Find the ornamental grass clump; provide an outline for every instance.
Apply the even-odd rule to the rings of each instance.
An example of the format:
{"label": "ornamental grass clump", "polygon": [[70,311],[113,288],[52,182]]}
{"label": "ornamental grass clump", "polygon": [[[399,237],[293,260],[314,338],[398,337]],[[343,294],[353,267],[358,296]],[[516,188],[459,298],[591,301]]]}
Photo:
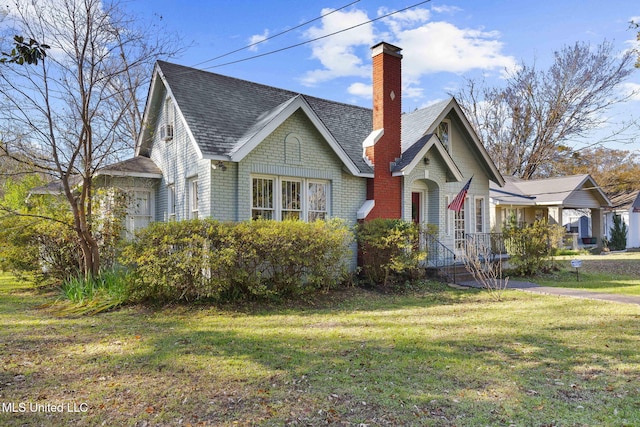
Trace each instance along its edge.
{"label": "ornamental grass clump", "polygon": [[50,306],[55,313],[61,315],[90,315],[114,309],[122,305],[128,300],[129,292],[128,282],[129,276],[125,269],[116,267],[103,271],[96,277],[90,277],[78,276],[65,280],[60,287],[61,297]]}

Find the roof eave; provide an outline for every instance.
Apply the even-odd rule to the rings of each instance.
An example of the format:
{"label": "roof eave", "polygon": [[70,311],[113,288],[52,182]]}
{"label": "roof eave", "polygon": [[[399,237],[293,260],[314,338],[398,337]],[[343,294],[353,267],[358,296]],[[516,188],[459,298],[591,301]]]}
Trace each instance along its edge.
{"label": "roof eave", "polygon": [[99,171],[94,174],[95,177],[102,176],[126,177],[147,178],[160,179],[163,177],[162,173],[139,172],[127,171]]}
{"label": "roof eave", "polygon": [[401,169],[392,173],[393,176],[405,176],[411,173],[420,161],[432,148],[436,149],[444,160],[449,172],[453,175],[457,182],[460,182],[464,180],[463,175],[447,151],[443,146],[435,135],[432,135],[422,149],[417,153],[409,164]]}

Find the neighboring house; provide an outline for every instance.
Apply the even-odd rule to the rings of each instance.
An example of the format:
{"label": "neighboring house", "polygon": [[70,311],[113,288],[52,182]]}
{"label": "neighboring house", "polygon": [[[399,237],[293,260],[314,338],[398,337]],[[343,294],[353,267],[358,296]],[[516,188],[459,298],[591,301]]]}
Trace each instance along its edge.
{"label": "neighboring house", "polygon": [[[224,221],[241,221],[255,218],[311,220],[334,217],[343,218],[349,223],[378,217],[399,218],[437,225],[443,243],[451,248],[459,247],[466,233],[489,232],[489,182],[501,187],[504,181],[455,99],[451,98],[426,108],[403,114],[401,108],[401,49],[386,43],[372,47],[373,67],[373,110],[326,100],[234,78],[159,61],[154,70],[144,115],[144,125],[133,159],[106,169],[102,174],[120,183],[149,192],[147,210],[156,222],[208,217]],[[472,182],[462,209],[457,214],[446,207],[472,175]]]}
{"label": "neighboring house", "polygon": [[[103,190],[116,189],[126,197],[127,213],[124,226],[128,235],[132,236],[135,230],[143,228],[156,219],[154,204],[159,182],[162,178],[162,172],[150,158],[139,156],[124,161],[112,164],[97,170],[94,175],[94,189],[99,193]],[[61,181],[52,181],[46,185],[32,189],[29,194],[52,195],[60,195],[64,193]],[[108,215],[111,210],[111,205],[113,194],[99,194],[96,200],[101,204],[101,215]],[[78,176],[70,177],[71,188],[79,187],[82,183],[82,179]]]}
{"label": "neighboring house", "polygon": [[512,176],[505,177],[506,183],[504,187],[500,188],[492,184],[491,189],[491,225],[493,230],[500,231],[505,223],[513,216],[519,225],[530,224],[537,220],[546,219],[551,223],[563,225],[567,228],[567,232],[574,234],[576,238],[584,238],[587,244],[589,238],[595,238],[594,244],[601,245],[605,229],[603,220],[604,216],[604,209],[610,206],[611,202],[589,174],[531,180],[523,180]]}
{"label": "neighboring house", "polygon": [[611,238],[611,230],[613,226],[613,216],[618,214],[627,226],[627,248],[640,248],[640,189],[611,196],[611,207],[606,209],[604,222],[605,226],[605,230],[607,238]]}

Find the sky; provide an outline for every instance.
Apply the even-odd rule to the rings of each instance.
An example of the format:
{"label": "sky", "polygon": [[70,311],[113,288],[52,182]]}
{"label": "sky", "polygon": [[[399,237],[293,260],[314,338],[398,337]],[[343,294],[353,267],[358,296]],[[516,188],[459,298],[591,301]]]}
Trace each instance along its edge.
{"label": "sky", "polygon": [[[635,39],[637,32],[629,29],[629,20],[640,20],[640,3],[636,0],[611,0],[606,2],[586,0],[542,0],[532,1],[510,0],[434,0],[426,2],[419,0],[208,0],[152,0],[128,0],[122,3],[133,15],[141,16],[142,22],[159,24],[168,31],[179,35],[188,47],[180,57],[169,59],[172,62],[336,101],[371,107],[371,66],[370,47],[382,40],[403,48],[403,111],[410,111],[447,98],[462,88],[466,78],[483,79],[490,85],[502,85],[505,74],[522,62],[545,68],[550,63],[554,51],[578,41],[598,44],[606,40],[614,44],[619,52],[637,45]],[[640,118],[640,68],[620,90],[626,93],[638,92],[626,105],[611,112],[608,117],[613,124]],[[620,148],[640,151],[640,128],[636,128],[637,142]],[[304,42],[357,25],[353,29],[309,43]],[[382,19],[378,18],[401,9],[407,9]],[[600,129],[594,133],[594,139],[607,131]],[[249,49],[240,49],[258,41]]]}

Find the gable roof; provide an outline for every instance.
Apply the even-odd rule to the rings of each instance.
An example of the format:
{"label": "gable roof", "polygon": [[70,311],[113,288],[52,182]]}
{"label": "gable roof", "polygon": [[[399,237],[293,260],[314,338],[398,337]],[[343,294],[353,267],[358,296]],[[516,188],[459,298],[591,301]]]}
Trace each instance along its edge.
{"label": "gable roof", "polygon": [[524,180],[514,177],[507,178],[505,187],[501,189],[490,183],[490,190],[491,198],[499,204],[546,206],[562,206],[568,208],[582,208],[586,198],[590,198],[600,206],[610,206],[610,201],[590,175],[584,174],[561,177],[557,177],[533,180]]}
{"label": "gable roof", "polygon": [[105,175],[110,176],[122,176],[148,178],[162,178],[162,172],[158,166],[149,158],[141,156],[137,156],[135,157],[106,166],[97,170],[95,176]]}
{"label": "gable roof", "polygon": [[640,212],[640,190],[634,190],[620,193],[610,196],[611,206],[611,210],[631,210],[634,212]]}
{"label": "gable roof", "polygon": [[[372,168],[362,159],[361,144],[372,129],[372,114],[370,109],[325,100],[277,88],[162,61],[157,61],[152,87],[161,80],[174,101],[177,115],[183,118],[187,131],[196,145],[196,149],[203,158],[237,161],[247,149],[251,149],[266,132],[273,129],[295,110],[301,107],[352,173],[367,176],[372,175]],[[149,137],[148,132],[142,134],[136,149],[136,155],[141,153],[145,139]],[[148,99],[145,111],[145,121],[149,118],[148,111],[151,107]],[[150,98],[156,89],[150,88]]]}
{"label": "gable roof", "polygon": [[[423,155],[421,151],[411,150],[411,147],[425,135],[434,133],[439,123],[449,115],[453,113],[460,121],[464,130],[470,137],[470,148],[475,155],[478,162],[484,169],[490,180],[501,186],[504,185],[504,179],[491,159],[476,133],[455,98],[451,98],[441,101],[424,108],[402,115],[402,131],[401,136],[403,156],[402,164],[415,165],[414,159],[404,157]],[[439,140],[437,144],[442,148],[440,151],[446,163],[455,165],[454,161]],[[456,180],[461,181],[463,176],[451,171]],[[406,168],[408,173],[411,168]]]}
{"label": "gable roof", "polygon": [[463,176],[460,170],[435,134],[431,133],[425,135],[412,145],[411,145],[403,152],[400,160],[395,165],[392,170],[393,176],[400,176],[409,173],[428,152],[433,149],[438,152],[444,161],[444,165],[451,176],[459,182],[463,180]]}
{"label": "gable roof", "polygon": [[[144,122],[153,121],[151,109],[160,107],[162,86],[174,101],[176,117],[182,120],[199,156],[206,159],[239,161],[296,110],[301,108],[351,173],[358,176],[373,177],[373,170],[362,155],[363,143],[372,131],[372,109],[331,101],[256,83],[162,61],[158,61],[155,68],[145,110]],[[424,151],[435,147],[442,156],[453,180],[461,181],[463,177],[453,159],[438,140],[432,141],[425,136],[432,134],[441,120],[453,110],[470,136],[472,150],[492,181],[502,185],[504,181],[455,99],[451,98],[402,116],[402,157],[394,169],[394,173],[402,175],[413,168]],[[148,155],[152,126],[145,126],[136,147],[136,155]]]}
{"label": "gable roof", "polygon": [[493,183],[490,183],[490,196],[496,204],[530,206],[535,206],[536,202],[536,196],[526,194],[517,186],[516,182],[522,181],[522,180],[513,176],[504,176],[505,184],[501,189]]}

